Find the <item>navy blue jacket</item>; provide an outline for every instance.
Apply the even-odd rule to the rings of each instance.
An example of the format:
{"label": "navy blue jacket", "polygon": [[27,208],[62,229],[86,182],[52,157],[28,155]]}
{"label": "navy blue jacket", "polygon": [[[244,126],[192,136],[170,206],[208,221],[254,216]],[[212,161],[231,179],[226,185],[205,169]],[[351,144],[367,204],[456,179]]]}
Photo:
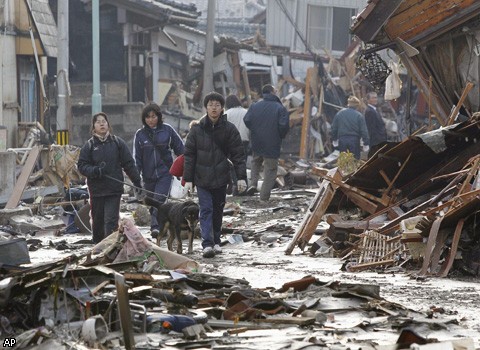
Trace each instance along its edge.
{"label": "navy blue jacket", "polygon": [[337,140],[345,136],[350,136],[358,137],[358,139],[363,138],[363,145],[370,145],[369,136],[367,126],[364,118],[362,114],[352,107],[341,109],[335,116],[332,123],[331,130],[331,134],[332,140]]}
{"label": "navy blue jacket", "polygon": [[[123,169],[135,186],[141,187],[141,179],[130,151],[124,140],[116,136],[110,135],[105,142],[102,142],[95,136],[88,140],[81,149],[78,164],[79,173],[87,177],[87,183],[91,197],[99,197],[103,196],[123,194],[124,191],[122,182],[124,181]],[[104,177],[99,178],[95,176],[94,169],[97,166],[103,167],[103,173],[120,181],[117,181]]]}
{"label": "navy blue jacket", "polygon": [[172,151],[178,156],[184,153],[184,144],[178,133],[169,124],[161,123],[157,128],[153,129],[145,125],[135,133],[134,142],[134,149],[133,154],[138,171],[142,174],[143,179],[145,183],[154,182],[158,179],[165,176],[169,176],[169,170],[173,162]]}
{"label": "navy blue jacket", "polygon": [[238,130],[233,123],[228,122],[225,114],[219,118],[216,124],[212,124],[210,120],[207,116],[202,117],[198,122],[192,125],[186,140],[185,149],[185,158],[183,178],[186,182],[191,182],[200,187],[208,189],[214,189],[219,188],[228,184],[230,180],[230,169],[229,160],[232,162],[237,178],[246,180],[246,167],[244,149],[240,135]]}
{"label": "navy blue jacket", "polygon": [[266,158],[280,158],[280,153],[282,140],[286,135],[289,129],[289,115],[288,111],[282,104],[279,98],[273,94],[264,94],[263,99],[251,105],[244,117],[244,122],[251,132],[251,142],[252,150],[255,155],[262,156]]}

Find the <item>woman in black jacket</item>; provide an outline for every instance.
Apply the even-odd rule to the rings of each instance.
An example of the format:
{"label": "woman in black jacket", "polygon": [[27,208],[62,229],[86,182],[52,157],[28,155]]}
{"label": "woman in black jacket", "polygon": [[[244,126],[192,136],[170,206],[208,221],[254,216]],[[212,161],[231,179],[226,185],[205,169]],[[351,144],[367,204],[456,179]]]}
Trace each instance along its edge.
{"label": "woman in black jacket", "polygon": [[220,239],[224,205],[226,200],[226,191],[227,185],[230,181],[230,163],[232,163],[237,179],[237,186],[239,193],[246,191],[246,166],[243,146],[240,135],[235,125],[228,121],[223,112],[225,101],[222,95],[214,91],[205,96],[204,105],[208,113],[197,122],[192,124],[186,140],[184,156],[185,157],[183,178],[186,183],[185,188],[190,191],[196,186],[199,200],[200,212],[199,218],[202,240],[203,254],[204,258],[211,258],[222,252],[220,246]]}
{"label": "woman in black jacket", "polygon": [[136,188],[135,192],[137,196],[141,190],[141,178],[135,164],[133,157],[124,140],[112,134],[107,115],[101,112],[94,115],[92,119],[92,136],[81,149],[78,164],[78,168],[81,174],[87,177],[87,184],[89,192],[91,209],[90,214],[92,221],[93,243],[98,243],[118,228],[121,195],[123,194],[124,170]]}

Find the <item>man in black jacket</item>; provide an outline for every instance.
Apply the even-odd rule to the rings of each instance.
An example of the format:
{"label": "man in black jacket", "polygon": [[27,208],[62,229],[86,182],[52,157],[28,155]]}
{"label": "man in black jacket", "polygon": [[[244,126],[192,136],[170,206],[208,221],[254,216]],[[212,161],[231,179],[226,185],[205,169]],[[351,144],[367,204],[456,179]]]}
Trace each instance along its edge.
{"label": "man in black jacket", "polygon": [[370,151],[373,152],[379,147],[375,147],[382,143],[387,141],[387,134],[385,124],[382,118],[377,110],[378,97],[376,92],[370,92],[366,94],[367,107],[365,113],[365,120],[367,127],[370,139]]}
{"label": "man in black jacket", "polygon": [[246,166],[243,146],[239,132],[233,123],[229,122],[223,112],[225,101],[222,95],[214,91],[205,96],[204,103],[207,113],[197,123],[192,123],[185,145],[183,178],[185,182],[185,188],[189,191],[193,191],[193,184],[197,188],[200,210],[199,220],[202,239],[203,257],[210,258],[222,252],[220,245],[220,239],[223,216],[223,209],[225,205],[227,185],[230,181],[230,163],[232,163],[237,179],[237,186],[239,193],[246,191]]}
{"label": "man in black jacket", "polygon": [[257,187],[260,176],[260,171],[263,163],[264,171],[264,178],[260,193],[260,199],[264,201],[268,201],[276,179],[282,141],[285,137],[289,129],[289,113],[275,94],[276,90],[272,85],[266,84],[262,89],[263,99],[251,105],[244,118],[244,122],[251,132],[251,144],[253,155],[251,170],[251,186],[248,191],[249,194],[253,194]]}

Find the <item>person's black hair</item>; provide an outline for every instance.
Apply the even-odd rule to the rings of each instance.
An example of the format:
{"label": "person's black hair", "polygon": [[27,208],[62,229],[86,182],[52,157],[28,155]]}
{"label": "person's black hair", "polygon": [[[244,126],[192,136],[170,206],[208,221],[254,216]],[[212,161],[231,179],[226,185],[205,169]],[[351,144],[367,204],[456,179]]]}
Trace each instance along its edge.
{"label": "person's black hair", "polygon": [[141,117],[142,123],[143,125],[147,125],[146,122],[146,118],[151,111],[154,111],[155,115],[157,115],[158,119],[157,127],[161,125],[163,121],[163,116],[159,105],[153,102],[151,102],[144,107],[142,111]]}
{"label": "person's black hair", "polygon": [[205,96],[203,103],[205,108],[207,108],[207,106],[208,102],[212,101],[216,101],[220,103],[222,107],[222,109],[225,105],[225,100],[222,94],[212,91]]}
{"label": "person's black hair", "polygon": [[107,123],[108,124],[109,132],[112,133],[112,129],[110,124],[108,118],[107,114],[103,112],[99,112],[95,114],[92,117],[91,129],[91,133],[93,133],[94,132],[95,124],[99,116],[103,116]]}
{"label": "person's black hair", "polygon": [[225,107],[228,109],[236,107],[242,106],[240,99],[235,95],[228,95],[225,102]]}
{"label": "person's black hair", "polygon": [[262,87],[262,94],[266,94],[266,93],[270,94],[274,93],[275,89],[271,84],[267,84]]}

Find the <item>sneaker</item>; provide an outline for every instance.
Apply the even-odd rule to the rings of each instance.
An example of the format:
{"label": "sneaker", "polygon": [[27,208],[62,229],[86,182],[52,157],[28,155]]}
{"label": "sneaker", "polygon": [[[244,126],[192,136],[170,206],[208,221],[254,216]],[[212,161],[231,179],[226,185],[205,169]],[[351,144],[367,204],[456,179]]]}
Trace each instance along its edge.
{"label": "sneaker", "polygon": [[215,257],[215,252],[213,248],[211,247],[205,247],[203,250],[203,254],[202,254],[204,258],[211,258]]}
{"label": "sneaker", "polygon": [[153,229],[152,231],[151,229],[151,234],[152,238],[156,239],[157,238],[159,234],[159,230],[157,229]]}
{"label": "sneaker", "polygon": [[215,246],[214,244],[213,250],[215,254],[221,254],[222,252],[222,247],[221,249],[220,245],[216,244]]}
{"label": "sneaker", "polygon": [[257,191],[257,188],[253,186],[251,186],[247,189],[246,194],[250,196],[254,195]]}

